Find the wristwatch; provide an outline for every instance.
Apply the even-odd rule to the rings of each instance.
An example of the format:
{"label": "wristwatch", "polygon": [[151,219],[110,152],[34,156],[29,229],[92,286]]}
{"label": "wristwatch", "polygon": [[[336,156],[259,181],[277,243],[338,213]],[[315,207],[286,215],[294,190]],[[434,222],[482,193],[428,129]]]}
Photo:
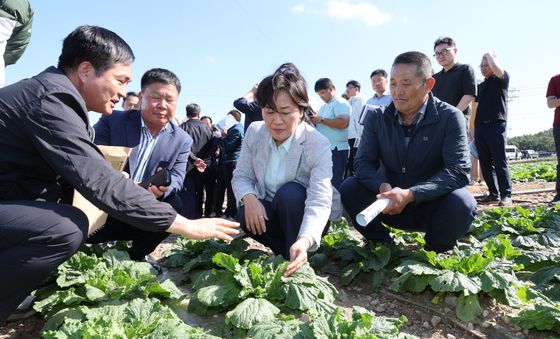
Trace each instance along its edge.
{"label": "wristwatch", "polygon": [[320,123],[323,124],[325,119],[322,117],[321,118]]}

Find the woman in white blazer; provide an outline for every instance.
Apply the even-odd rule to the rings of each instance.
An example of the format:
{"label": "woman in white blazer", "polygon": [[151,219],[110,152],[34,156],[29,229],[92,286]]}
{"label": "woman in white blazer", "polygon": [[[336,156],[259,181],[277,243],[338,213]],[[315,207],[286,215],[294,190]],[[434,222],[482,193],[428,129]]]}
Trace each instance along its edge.
{"label": "woman in white blazer", "polygon": [[262,107],[263,121],[252,123],[247,130],[236,168],[233,175],[232,186],[237,200],[242,203],[237,216],[242,228],[254,239],[271,248],[276,255],[280,254],[291,261],[286,270],[286,276],[291,274],[307,262],[307,251],[314,250],[319,246],[322,234],[331,213],[333,190],[331,186],[332,166],[330,143],[325,137],[304,121],[305,115],[312,112],[307,93],[305,80],[293,64],[284,64],[274,74],[264,78],[258,86],[256,99]]}

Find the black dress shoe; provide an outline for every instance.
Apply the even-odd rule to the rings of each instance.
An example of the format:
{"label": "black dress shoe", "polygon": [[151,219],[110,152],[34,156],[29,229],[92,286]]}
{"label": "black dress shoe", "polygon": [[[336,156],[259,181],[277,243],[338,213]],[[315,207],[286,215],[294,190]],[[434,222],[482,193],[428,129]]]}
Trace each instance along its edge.
{"label": "black dress shoe", "polygon": [[161,275],[163,272],[163,270],[160,264],[154,260],[148,255],[146,255],[142,261],[149,263],[157,272],[158,275]]}
{"label": "black dress shoe", "polygon": [[477,201],[480,203],[487,203],[498,202],[500,200],[498,196],[494,195],[490,194],[492,195],[488,195]]}
{"label": "black dress shoe", "polygon": [[35,299],[36,299],[34,295],[29,295],[23,300],[17,308],[6,320],[8,322],[12,322],[22,320],[31,317],[37,313],[33,308],[34,303]]}

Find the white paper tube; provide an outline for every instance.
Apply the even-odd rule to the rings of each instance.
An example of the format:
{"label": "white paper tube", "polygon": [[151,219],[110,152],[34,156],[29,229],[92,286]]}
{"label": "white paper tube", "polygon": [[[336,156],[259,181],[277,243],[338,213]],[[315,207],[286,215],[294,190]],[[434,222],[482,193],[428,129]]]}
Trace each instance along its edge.
{"label": "white paper tube", "polygon": [[356,216],[356,220],[359,225],[363,227],[367,226],[373,219],[387,207],[390,201],[389,199],[378,199],[373,203],[361,212]]}

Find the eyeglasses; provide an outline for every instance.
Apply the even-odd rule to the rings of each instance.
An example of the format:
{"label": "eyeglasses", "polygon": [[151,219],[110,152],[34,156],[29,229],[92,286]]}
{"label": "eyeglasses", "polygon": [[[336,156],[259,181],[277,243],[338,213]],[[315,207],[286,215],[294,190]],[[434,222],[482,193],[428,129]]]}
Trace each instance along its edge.
{"label": "eyeglasses", "polygon": [[453,49],[453,47],[450,47],[443,49],[439,52],[436,51],[435,54],[433,54],[434,57],[445,56]]}
{"label": "eyeglasses", "polygon": [[482,65],[482,63],[479,67],[482,69],[487,68],[490,66],[488,65]]}

